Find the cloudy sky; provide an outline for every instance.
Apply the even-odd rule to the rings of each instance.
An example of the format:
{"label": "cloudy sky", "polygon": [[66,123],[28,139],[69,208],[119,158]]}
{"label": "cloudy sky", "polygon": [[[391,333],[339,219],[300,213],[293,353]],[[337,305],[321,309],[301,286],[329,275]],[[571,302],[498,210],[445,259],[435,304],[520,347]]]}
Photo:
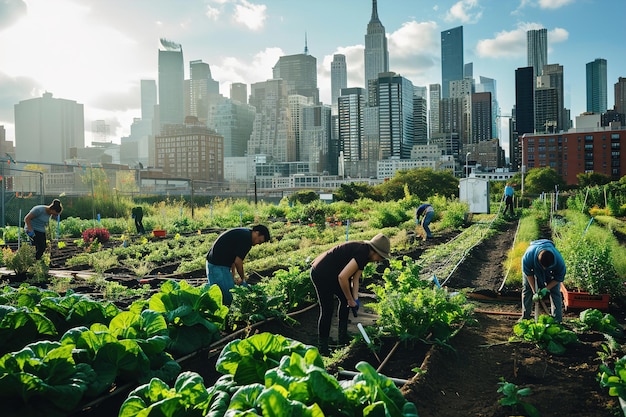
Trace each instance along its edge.
{"label": "cloudy sky", "polygon": [[[41,96],[45,90],[57,98],[73,100],[84,105],[86,140],[89,144],[93,136],[90,131],[93,120],[105,120],[111,127],[111,141],[119,143],[120,137],[128,135],[133,118],[140,117],[140,79],[157,79],[159,38],[165,38],[182,45],[187,79],[189,60],[201,60],[209,64],[214,78],[220,82],[220,92],[228,97],[231,82],[252,83],[271,79],[273,67],[280,56],[303,53],[306,35],[309,53],[317,58],[320,95],[325,104],[330,102],[330,64],[333,54],[341,53],[347,56],[348,87],[363,86],[363,43],[372,8],[372,0],[4,0],[0,0],[0,124],[5,126],[8,140],[14,140],[14,105],[23,100]],[[548,62],[564,65],[566,102],[573,118],[586,110],[585,65],[599,57],[608,61],[608,108],[614,105],[613,87],[619,76],[626,77],[626,26],[617,21],[626,14],[626,0],[378,0],[378,15],[387,31],[391,69],[421,86],[441,82],[440,53],[440,31],[462,25],[464,29],[464,58],[474,64],[474,77],[484,76],[497,79],[497,93],[502,115],[509,115],[514,102],[514,69],[526,66],[526,33],[528,29],[546,28],[548,32]]]}

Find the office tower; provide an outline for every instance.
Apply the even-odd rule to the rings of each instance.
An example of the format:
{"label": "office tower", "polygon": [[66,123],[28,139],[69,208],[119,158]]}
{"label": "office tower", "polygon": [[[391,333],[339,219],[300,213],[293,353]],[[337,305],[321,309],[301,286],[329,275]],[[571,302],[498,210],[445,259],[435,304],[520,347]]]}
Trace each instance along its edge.
{"label": "office tower", "polygon": [[338,99],[341,94],[341,89],[347,88],[347,74],[346,57],[342,54],[334,54],[331,64],[331,99],[332,113],[337,115],[337,109]]}
{"label": "office tower", "polygon": [[523,134],[534,132],[535,122],[534,114],[535,102],[534,94],[535,80],[533,67],[524,67],[516,69],[515,74],[515,117],[518,136],[521,138]]}
{"label": "office tower", "polygon": [[426,86],[414,86],[414,95],[418,97],[424,98],[426,99],[427,98],[428,90]]}
{"label": "office tower", "polygon": [[[563,66],[558,64],[549,64],[544,66],[541,76],[537,77],[537,81],[536,88],[554,88],[556,91],[557,108],[556,121],[556,132],[565,131],[569,129],[569,113],[564,107],[564,75]],[[540,122],[536,120],[535,126]]]}
{"label": "office tower", "polygon": [[442,98],[450,98],[450,81],[460,80],[464,79],[463,26],[458,27],[447,30],[441,32],[441,60],[442,82]]}
{"label": "office tower", "polygon": [[209,109],[219,96],[219,83],[212,79],[209,63],[205,63],[200,60],[190,61],[190,78],[186,83],[187,85],[185,99],[185,116],[195,116],[202,122],[206,123],[208,116]]}
{"label": "office tower", "polygon": [[440,112],[441,90],[441,86],[438,84],[430,84],[429,87],[430,112],[429,115],[429,128],[431,138],[437,134],[441,133]]}
{"label": "office tower", "polygon": [[480,93],[487,92],[491,94],[491,109],[492,113],[491,117],[492,123],[492,138],[500,138],[500,133],[499,106],[497,98],[497,93],[496,80],[488,77],[480,76],[479,80],[480,82],[475,87],[475,92]]}
{"label": "office tower", "polygon": [[464,70],[463,75],[464,73],[464,78],[473,78],[473,63],[472,62],[464,64]]}
{"label": "office tower", "polygon": [[243,83],[232,83],[230,87],[230,99],[237,101],[243,104],[247,104],[248,99],[247,98],[247,84]]}
{"label": "office tower", "polygon": [[267,155],[267,161],[277,163],[293,161],[295,157],[295,139],[291,123],[291,117],[285,85],[285,81],[281,79],[275,79],[251,84],[250,105],[254,106],[256,112],[251,135],[248,144],[248,155]]}
{"label": "office tower", "polygon": [[157,88],[155,80],[144,79],[140,81],[141,107],[141,119],[146,120],[153,120],[155,113],[155,107],[157,104]]}
{"label": "office tower", "polygon": [[366,107],[365,94],[365,89],[356,87],[351,88],[345,88],[341,90],[341,94],[338,100],[338,112],[339,150],[342,152],[344,160],[352,162],[359,161],[366,157],[365,150],[363,146],[364,134],[364,108]]}
{"label": "office tower", "polygon": [[556,89],[548,86],[537,86],[535,93],[535,132],[539,133],[548,132],[557,132],[559,108],[558,105],[558,94]]}
{"label": "office tower", "polygon": [[330,106],[322,105],[313,105],[302,108],[301,135],[300,133],[301,141],[300,156],[299,161],[309,162],[309,172],[316,173],[329,172],[330,164],[328,158],[331,133],[331,110]]}
{"label": "office tower", "polygon": [[600,113],[605,113],[607,109],[607,63],[606,59],[598,58],[593,61],[586,64],[586,86],[587,112]]}
{"label": "office tower", "polygon": [[393,72],[379,74],[376,86],[376,102],[378,107],[379,123],[380,159],[386,159],[394,157],[405,159],[409,159],[413,147],[416,143],[414,132],[413,93],[414,88],[411,81]]}
{"label": "office tower", "polygon": [[288,153],[288,161],[302,161],[302,150],[303,144],[301,140],[302,126],[302,112],[305,107],[313,104],[311,98],[295,94],[288,95],[288,104],[291,117],[291,130],[293,133],[295,145],[293,152],[290,150]]}
{"label": "office tower", "polygon": [[364,60],[365,76],[364,80],[367,100],[371,90],[370,85],[371,82],[377,82],[378,74],[389,71],[389,58],[387,41],[385,29],[378,17],[377,6],[377,0],[372,0],[372,13],[371,18],[367,26],[367,31],[365,37]]}
{"label": "office tower", "polygon": [[311,98],[313,104],[319,104],[319,90],[317,84],[317,59],[307,53],[285,56],[281,56],[273,68],[273,79],[284,79],[284,86],[287,95],[300,95]]}
{"label": "office tower", "polygon": [[70,148],[85,148],[84,106],[72,100],[53,98],[52,93],[46,92],[42,97],[21,101],[14,106],[15,124],[15,159],[26,161],[56,163],[64,163],[71,158]]}
{"label": "office tower", "polygon": [[224,138],[223,143],[224,157],[242,157],[246,155],[248,144],[252,130],[255,117],[255,111],[254,107],[236,100],[220,97],[211,107],[209,111],[208,127],[213,129]]}
{"label": "office tower", "polygon": [[473,80],[469,78],[458,80],[450,81],[450,96],[447,100],[447,105],[445,106],[443,114],[447,116],[443,121],[448,128],[447,132],[454,132],[458,133],[461,144],[467,144],[472,142],[472,102]]}
{"label": "office tower", "polygon": [[541,75],[544,67],[548,63],[547,54],[548,45],[547,34],[547,29],[543,28],[544,29],[532,30],[527,31],[527,66],[533,68],[535,77]]}
{"label": "office tower", "polygon": [[415,143],[421,145],[426,145],[428,142],[428,135],[427,112],[427,101],[425,97],[420,95],[415,94],[413,98],[413,111],[414,131]]}
{"label": "office tower", "polygon": [[615,100],[614,107],[617,113],[621,114],[626,115],[626,77],[619,77],[618,82],[614,84],[614,98]]}
{"label": "office tower", "polygon": [[161,38],[161,47],[158,53],[158,78],[159,110],[159,120],[161,126],[168,124],[183,124],[184,120],[184,72],[183,53],[181,45]]}
{"label": "office tower", "polygon": [[490,140],[494,138],[492,127],[492,98],[490,92],[479,92],[472,94],[472,107],[471,114],[472,128],[471,132],[472,136],[471,143],[477,143]]}

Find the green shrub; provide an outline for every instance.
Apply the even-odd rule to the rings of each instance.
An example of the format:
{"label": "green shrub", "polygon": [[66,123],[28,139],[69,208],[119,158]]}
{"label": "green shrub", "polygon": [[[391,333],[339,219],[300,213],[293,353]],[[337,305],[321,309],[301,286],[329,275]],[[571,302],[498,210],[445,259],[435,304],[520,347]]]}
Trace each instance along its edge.
{"label": "green shrub", "polygon": [[23,275],[29,272],[29,269],[34,266],[36,262],[35,257],[36,250],[34,246],[26,244],[23,245],[15,252],[9,248],[3,248],[2,251],[3,262],[7,268],[13,270],[18,275]]}

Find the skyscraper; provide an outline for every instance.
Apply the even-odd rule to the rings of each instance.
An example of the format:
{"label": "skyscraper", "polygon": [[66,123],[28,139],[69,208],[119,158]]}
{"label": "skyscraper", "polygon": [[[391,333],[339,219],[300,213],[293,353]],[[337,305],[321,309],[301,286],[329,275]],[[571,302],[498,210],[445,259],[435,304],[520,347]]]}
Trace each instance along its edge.
{"label": "skyscraper", "polygon": [[161,47],[158,54],[158,72],[159,118],[161,126],[168,124],[183,124],[184,120],[184,72],[183,53],[181,45],[161,38]]}
{"label": "skyscraper", "polygon": [[472,95],[472,109],[471,113],[472,127],[472,138],[471,143],[477,143],[487,141],[493,139],[494,137],[492,129],[492,98],[490,92],[477,92]]}
{"label": "skyscraper", "polygon": [[[364,79],[366,92],[366,97],[369,97],[370,88],[369,84],[373,80],[375,83],[379,73],[389,72],[389,58],[387,41],[385,29],[378,17],[377,8],[377,0],[372,0],[372,13],[371,18],[367,26],[367,31],[365,37],[364,59],[365,77]],[[366,100],[369,102],[369,98]]]}
{"label": "skyscraper", "polygon": [[626,77],[619,77],[618,82],[614,84],[615,111],[620,114],[626,114]]}
{"label": "skyscraper", "polygon": [[[537,77],[537,87],[541,86],[543,88],[554,88],[556,91],[557,106],[556,131],[566,131],[570,126],[568,112],[564,107],[564,69],[562,65],[558,64],[548,64],[543,67],[542,76]],[[539,122],[536,119],[536,126]]]}
{"label": "skyscraper", "polygon": [[217,99],[219,95],[219,83],[212,79],[209,63],[205,63],[200,60],[190,61],[190,78],[187,84],[185,100],[185,116],[194,115],[202,122],[207,122],[209,108]]}
{"label": "skyscraper", "polygon": [[293,161],[295,157],[295,138],[292,129],[291,113],[283,79],[273,79],[262,82],[255,83],[251,85],[250,105],[255,107],[256,113],[249,141],[247,154],[251,156],[258,155],[267,155],[267,161],[277,163]]}
{"label": "skyscraper", "polygon": [[153,120],[155,113],[155,107],[157,104],[157,88],[155,80],[145,79],[140,81],[141,97],[141,118],[144,120]]}
{"label": "skyscraper", "polygon": [[243,104],[247,104],[247,84],[243,83],[232,83],[230,89],[230,99],[237,101]]}
{"label": "skyscraper", "polygon": [[330,171],[330,166],[328,158],[331,133],[331,110],[329,106],[325,105],[306,106],[302,110],[301,133],[300,161],[309,162],[309,171],[320,173],[324,171]]}
{"label": "skyscraper", "polygon": [[548,63],[547,56],[547,29],[543,28],[544,29],[532,30],[527,31],[527,67],[533,67],[535,77],[541,75],[544,67]]}
{"label": "skyscraper", "polygon": [[385,159],[396,157],[409,160],[412,148],[416,143],[414,132],[413,92],[414,88],[411,81],[393,72],[379,74],[377,82],[377,99],[379,119],[380,159]]}
{"label": "skyscraper", "polygon": [[337,110],[338,98],[341,94],[341,89],[347,88],[347,74],[346,57],[342,54],[335,54],[331,63],[331,99],[332,113],[337,115]]}
{"label": "skyscraper", "polygon": [[489,92],[491,95],[491,110],[492,114],[491,118],[492,122],[492,138],[500,138],[499,110],[499,106],[497,96],[496,80],[488,77],[480,76],[480,82],[475,87],[475,93],[484,92]]}
{"label": "skyscraper", "polygon": [[431,139],[435,135],[441,132],[440,119],[440,112],[441,90],[441,86],[438,84],[429,84],[429,99],[430,103],[429,124],[429,130]]}
{"label": "skyscraper", "polygon": [[224,138],[223,143],[223,149],[224,157],[241,157],[245,156],[255,117],[255,109],[251,106],[238,100],[221,97],[210,107],[209,114],[208,127],[213,129]]}
{"label": "skyscraper", "polygon": [[441,32],[441,60],[442,82],[442,98],[446,98],[450,97],[450,82],[464,79],[464,64],[463,41],[463,26],[455,27]]}
{"label": "skyscraper", "polygon": [[307,53],[284,56],[281,56],[273,68],[273,79],[283,79],[287,95],[301,95],[312,99],[313,104],[319,104],[319,90],[317,84],[317,59]]}
{"label": "skyscraper", "polygon": [[606,59],[598,58],[593,61],[586,64],[586,94],[587,104],[586,108],[587,112],[601,113],[605,113],[607,109],[607,63]]}
{"label": "skyscraper", "polygon": [[519,137],[526,133],[534,133],[535,120],[534,115],[534,108],[535,104],[534,91],[535,80],[533,67],[525,67],[516,69],[515,74],[515,115],[517,131]]}
{"label": "skyscraper", "polygon": [[72,100],[53,98],[52,93],[46,92],[42,97],[21,101],[14,106],[15,122],[15,159],[39,162],[63,163],[70,158],[70,148],[85,148],[84,127],[84,106]]}
{"label": "skyscraper", "polygon": [[338,99],[339,133],[339,148],[343,155],[345,161],[350,161],[354,162],[362,160],[365,156],[363,152],[364,124],[364,108],[366,107],[365,96],[365,90],[357,87],[342,89],[341,95]]}

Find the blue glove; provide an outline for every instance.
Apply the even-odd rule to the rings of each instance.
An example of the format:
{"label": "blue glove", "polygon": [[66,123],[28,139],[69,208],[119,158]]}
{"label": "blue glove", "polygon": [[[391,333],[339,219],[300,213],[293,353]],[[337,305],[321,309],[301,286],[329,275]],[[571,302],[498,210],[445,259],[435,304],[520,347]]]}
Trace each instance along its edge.
{"label": "blue glove", "polygon": [[359,298],[355,299],[356,306],[355,307],[351,307],[352,312],[354,317],[357,317],[358,315],[358,311],[360,307],[360,303],[358,299]]}
{"label": "blue glove", "polygon": [[25,233],[30,237],[33,238],[35,237],[35,235],[34,231],[30,230]]}

